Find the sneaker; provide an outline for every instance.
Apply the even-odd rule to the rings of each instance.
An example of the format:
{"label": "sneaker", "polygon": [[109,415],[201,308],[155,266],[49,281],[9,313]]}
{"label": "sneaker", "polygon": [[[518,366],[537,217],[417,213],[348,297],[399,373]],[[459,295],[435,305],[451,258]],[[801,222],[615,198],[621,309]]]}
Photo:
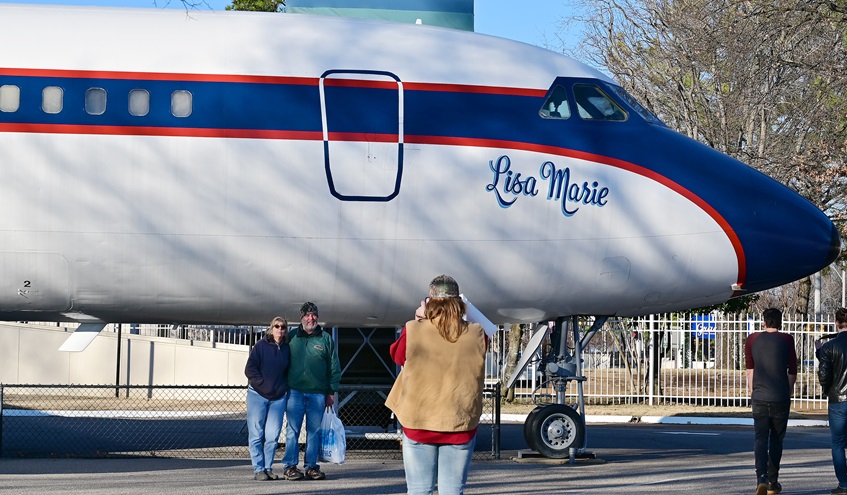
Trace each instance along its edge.
{"label": "sneaker", "polygon": [[843,488],[839,486],[832,490],[831,491],[830,493],[834,495],[847,495],[847,488]]}
{"label": "sneaker", "polygon": [[775,482],[769,482],[767,486],[767,494],[769,495],[773,495],[781,493],[782,489],[781,485],[779,482],[773,481]]}
{"label": "sneaker", "polygon": [[760,476],[758,480],[756,491],[755,490],[755,495],[767,495],[768,483],[767,476]]}
{"label": "sneaker", "polygon": [[266,470],[265,472],[269,480],[279,480],[280,478],[277,474],[273,473],[274,472],[270,470]]}
{"label": "sneaker", "polygon": [[300,480],[304,478],[303,472],[299,470],[296,466],[288,466],[283,472],[283,478],[290,481]]}
{"label": "sneaker", "polygon": [[254,473],[254,480],[259,481],[266,481],[270,479],[268,475],[265,471],[261,471]]}
{"label": "sneaker", "polygon": [[307,469],[305,475],[307,479],[314,480],[322,480],[326,477],[324,473],[317,467],[312,467]]}

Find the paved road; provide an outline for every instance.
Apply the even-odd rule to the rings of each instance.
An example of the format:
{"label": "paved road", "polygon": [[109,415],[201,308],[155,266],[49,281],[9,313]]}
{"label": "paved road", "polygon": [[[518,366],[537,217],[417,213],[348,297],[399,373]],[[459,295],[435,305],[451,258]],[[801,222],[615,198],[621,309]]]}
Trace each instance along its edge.
{"label": "paved road", "polygon": [[[520,425],[505,425],[502,438],[503,460],[473,461],[466,494],[601,494],[616,493],[639,494],[676,494],[713,493],[721,495],[753,494],[754,488],[752,427],[746,426],[616,424],[589,426],[588,447],[599,459],[578,462],[574,465],[538,461],[518,462],[512,459],[525,446]],[[289,493],[316,494],[396,494],[405,492],[402,462],[353,459],[341,466],[324,465],[328,479],[320,482],[253,482],[247,460],[126,459],[0,459],[0,492],[25,495],[46,493],[124,495],[167,493],[172,494],[266,494]],[[785,495],[827,494],[836,484],[830,462],[828,429],[820,427],[793,427],[788,431],[781,478]]]}

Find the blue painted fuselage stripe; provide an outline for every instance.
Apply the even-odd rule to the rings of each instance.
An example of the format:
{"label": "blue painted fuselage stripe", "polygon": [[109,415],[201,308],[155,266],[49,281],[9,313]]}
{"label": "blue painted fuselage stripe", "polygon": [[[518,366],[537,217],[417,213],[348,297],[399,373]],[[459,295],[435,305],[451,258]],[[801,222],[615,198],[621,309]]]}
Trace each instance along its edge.
{"label": "blue painted fuselage stripe", "polygon": [[[56,77],[0,76],[0,84],[12,84],[21,87],[21,105],[17,112],[0,112],[0,123],[53,125],[162,128],[258,130],[320,132],[322,128],[319,92],[317,86],[294,84],[103,79]],[[540,98],[516,95],[404,90],[405,132],[411,134],[505,140],[559,146],[563,143],[562,137],[544,129],[553,129],[537,116]],[[396,134],[398,126],[398,91],[394,89],[328,86],[326,90],[328,103],[327,112],[332,132],[365,132],[377,134]],[[64,90],[64,109],[59,114],[46,114],[41,109],[41,88],[56,85]],[[107,92],[107,109],[103,115],[90,115],[84,111],[84,94],[88,88],[104,88]],[[184,90],[193,94],[193,112],[188,118],[174,117],[170,111],[170,96],[176,90]],[[128,95],[132,89],[144,89],[150,93],[150,112],[144,116],[131,116],[128,111]]]}
{"label": "blue painted fuselage stripe", "polygon": [[[394,135],[398,133],[399,123],[399,90],[347,87],[330,87],[325,88],[327,107],[328,131],[333,132],[385,134]],[[320,115],[320,106],[315,106],[311,111],[316,112]]]}
{"label": "blue painted fuselage stripe", "polygon": [[[0,84],[18,85],[21,89],[20,109],[15,112],[0,112],[0,123],[52,124],[73,125],[167,127],[309,131],[321,130],[319,95],[316,87],[303,85],[277,85],[223,82],[146,81],[40,77],[0,76]],[[64,100],[62,112],[55,114],[47,114],[41,110],[42,87],[57,86],[63,88]],[[104,88],[107,92],[107,109],[103,115],[89,115],[84,108],[85,91],[90,88]],[[190,91],[193,99],[193,112],[188,118],[176,117],[171,114],[171,94],[178,90]],[[150,93],[150,112],[144,116],[132,116],[128,110],[129,92],[134,89],[144,89]]]}

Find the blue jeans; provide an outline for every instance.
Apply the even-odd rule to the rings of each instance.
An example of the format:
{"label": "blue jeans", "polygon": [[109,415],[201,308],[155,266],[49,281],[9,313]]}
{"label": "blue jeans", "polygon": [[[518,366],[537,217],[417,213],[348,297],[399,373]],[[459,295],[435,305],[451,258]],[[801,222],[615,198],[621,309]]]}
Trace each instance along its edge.
{"label": "blue jeans", "polygon": [[770,402],[753,400],[752,405],[752,414],[754,422],[754,432],[755,436],[754,451],[756,473],[757,479],[766,474],[769,482],[777,482],[783,450],[783,442],[786,431],[791,404],[790,400],[782,402]]}
{"label": "blue jeans", "polygon": [[467,443],[455,445],[443,444],[426,444],[413,441],[404,435],[402,441],[402,450],[408,495],[432,494],[436,488],[436,481],[439,495],[462,495],[474,449],[476,437]]}
{"label": "blue jeans", "polygon": [[847,488],[847,456],[845,456],[845,447],[847,447],[847,402],[828,403],[828,417],[831,436],[832,459],[836,477],[841,488]]}
{"label": "blue jeans", "polygon": [[286,412],[288,423],[286,429],[285,449],[283,459],[283,467],[297,466],[299,458],[299,445],[298,441],[303,421],[304,415],[306,419],[306,448],[304,458],[304,468],[318,467],[317,462],[321,444],[321,437],[320,432],[326,398],[324,394],[316,394],[304,393],[294,390],[290,390]]}
{"label": "blue jeans", "polygon": [[247,411],[248,445],[253,467],[254,473],[265,471],[272,471],[272,466],[282,427],[284,414],[286,409],[287,397],[272,401],[261,396],[252,387],[248,387],[247,400]]}

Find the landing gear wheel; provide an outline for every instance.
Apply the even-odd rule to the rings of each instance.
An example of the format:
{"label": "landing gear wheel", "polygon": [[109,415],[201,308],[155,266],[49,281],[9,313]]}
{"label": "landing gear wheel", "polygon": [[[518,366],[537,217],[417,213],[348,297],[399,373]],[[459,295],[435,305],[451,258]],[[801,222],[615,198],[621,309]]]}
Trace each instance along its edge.
{"label": "landing gear wheel", "polygon": [[566,405],[558,404],[551,404],[536,410],[530,421],[529,415],[525,424],[525,434],[527,442],[532,448],[547,458],[560,459],[569,457],[569,448],[581,448],[585,431],[584,419],[572,408]]}
{"label": "landing gear wheel", "polygon": [[534,420],[540,410],[544,409],[544,406],[537,406],[528,414],[524,424],[523,431],[524,436],[528,446],[532,450],[537,450],[535,443],[535,437],[532,433],[534,426]]}

